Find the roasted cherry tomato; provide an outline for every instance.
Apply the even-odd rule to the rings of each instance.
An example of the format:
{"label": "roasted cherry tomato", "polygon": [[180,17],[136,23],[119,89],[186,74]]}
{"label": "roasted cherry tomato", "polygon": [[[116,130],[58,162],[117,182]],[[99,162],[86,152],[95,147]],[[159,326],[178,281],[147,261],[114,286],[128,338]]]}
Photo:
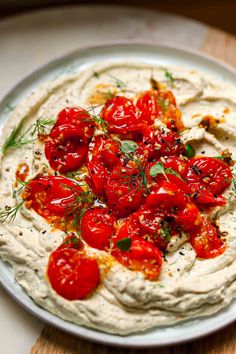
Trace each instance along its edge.
{"label": "roasted cherry tomato", "polygon": [[230,169],[228,165],[224,162],[219,159],[210,157],[201,157],[197,158],[193,158],[189,161],[188,170],[186,175],[186,179],[188,183],[201,183],[203,187],[212,193],[216,195],[221,193],[231,184],[232,180],[232,174]]}
{"label": "roasted cherry tomato", "polygon": [[83,133],[81,129],[74,126],[67,124],[57,126],[53,129],[48,140],[45,145],[45,154],[47,158],[52,169],[60,172],[64,173],[78,169],[83,165],[87,157],[88,149],[88,145]]}
{"label": "roasted cherry tomato", "polygon": [[145,122],[149,124],[153,124],[154,120],[158,118],[159,112],[158,110],[157,99],[158,96],[157,91],[152,90],[154,91],[147,91],[141,94],[138,99],[136,103],[137,108],[142,112],[142,118]]}
{"label": "roasted cherry tomato", "polygon": [[[26,201],[28,206],[33,208],[36,212],[45,218],[49,220],[53,217],[56,216],[67,218],[72,217],[74,207],[79,208],[78,198],[83,192],[82,188],[76,182],[64,177],[58,176],[41,176],[39,175],[27,184],[23,197]],[[81,210],[83,206],[81,202]]]}
{"label": "roasted cherry tomato", "polygon": [[144,128],[143,131],[143,143],[145,147],[149,152],[149,160],[156,160],[163,156],[178,156],[186,151],[183,143],[179,136],[175,133],[171,131],[167,131],[166,129],[158,130],[154,130],[151,128]]}
{"label": "roasted cherry tomato", "polygon": [[199,207],[204,208],[209,208],[215,206],[222,206],[226,204],[226,200],[224,196],[220,195],[220,196],[215,195],[204,187],[201,182],[197,183],[189,183],[188,186],[189,190],[189,194],[191,197],[194,203],[196,203]]}
{"label": "roasted cherry tomato", "polygon": [[118,247],[117,242],[123,239],[114,239],[114,248],[112,253],[116,260],[128,268],[132,270],[144,272],[143,273],[146,279],[152,280],[156,280],[161,272],[162,264],[162,254],[160,250],[151,242],[144,240],[141,238],[132,238],[130,247],[127,251],[123,251]]}
{"label": "roasted cherry tomato", "polygon": [[107,208],[96,207],[86,211],[82,219],[81,226],[81,235],[84,240],[88,245],[92,247],[100,250],[104,250],[109,249],[111,237],[114,235],[115,228],[114,230],[115,218],[110,214]]}
{"label": "roasted cherry tomato", "polygon": [[156,186],[154,186],[151,192],[147,197],[145,205],[149,208],[158,208],[164,210],[169,210],[173,209],[173,210],[182,208],[185,206],[188,199],[187,198],[184,194],[182,190],[175,184],[170,182],[164,181],[163,182]]}
{"label": "roasted cherry tomato", "polygon": [[207,218],[204,218],[200,230],[191,233],[191,243],[198,257],[203,258],[214,258],[220,255],[225,251],[226,247],[225,243],[223,240],[220,236],[219,232],[211,223]]}
{"label": "roasted cherry tomato", "polygon": [[51,254],[49,258],[47,274],[52,288],[61,296],[68,300],[80,300],[85,298],[91,294],[99,284],[100,280],[99,268],[96,260],[88,257],[86,254],[77,248],[76,244],[69,239],[68,241],[71,243],[71,247],[61,246]]}
{"label": "roasted cherry tomato", "polygon": [[140,226],[137,213],[133,213],[120,224],[119,225],[118,223],[119,227],[116,234],[117,238],[118,239],[131,238],[135,237],[140,236]]}
{"label": "roasted cherry tomato", "polygon": [[[132,214],[123,222],[118,230],[117,235],[118,239],[130,238],[134,238],[139,237],[153,242],[159,249],[164,250],[168,244],[170,237],[172,233],[172,226],[170,223],[170,217],[167,218],[168,212],[157,209],[147,209],[146,207],[142,207],[136,212]],[[165,218],[168,219],[168,222],[165,221]],[[176,219],[172,218],[173,222]],[[168,230],[166,229],[168,224]]]}
{"label": "roasted cherry tomato", "polygon": [[102,196],[104,193],[104,187],[107,180],[109,174],[109,170],[119,161],[119,154],[120,154],[118,146],[114,142],[114,141],[105,137],[101,136],[96,136],[92,141],[89,150],[88,157],[88,161],[87,165],[90,177],[90,182],[88,181],[91,187],[95,194]]}
{"label": "roasted cherry tomato", "polygon": [[95,123],[94,123],[92,118],[86,110],[80,107],[67,107],[61,111],[58,115],[58,117],[53,129],[61,125],[68,124],[68,125],[77,127],[83,134],[86,139],[91,139],[93,135]]}
{"label": "roasted cherry tomato", "polygon": [[187,202],[183,209],[177,211],[176,216],[176,224],[183,230],[187,232],[200,229],[202,224],[202,218],[199,210],[195,204],[190,202]]}
{"label": "roasted cherry tomato", "polygon": [[127,134],[131,131],[139,130],[141,125],[139,117],[140,113],[131,100],[122,96],[115,96],[115,97],[107,101],[101,113],[101,117],[108,123],[109,127],[109,131],[113,133],[123,134]]}
{"label": "roasted cherry tomato", "polygon": [[182,130],[184,126],[182,122],[180,110],[176,106],[176,101],[174,95],[170,91],[158,90],[160,91],[154,90],[150,91],[147,91],[140,95],[136,104],[136,105],[142,113],[141,117],[145,122],[152,125],[155,119],[160,119],[165,125],[166,123],[167,128],[171,129],[175,131]]}
{"label": "roasted cherry tomato", "polygon": [[119,160],[120,151],[118,145],[111,139],[109,139],[103,136],[100,135],[95,137],[94,138],[91,143],[91,147],[89,149],[88,160],[91,161],[94,159],[98,160],[108,168],[110,168],[114,166]]}
{"label": "roasted cherry tomato", "polygon": [[113,210],[117,217],[125,217],[135,211],[140,207],[144,200],[144,195],[145,191],[137,164],[133,161],[129,161],[125,163],[118,162],[113,169],[105,185],[105,191],[108,201],[109,207]]}
{"label": "roasted cherry tomato", "polygon": [[87,179],[87,181],[94,193],[97,195],[103,196],[105,184],[108,178],[108,171],[106,167],[102,164],[100,160],[95,158],[87,163],[87,166],[90,177],[90,179]]}
{"label": "roasted cherry tomato", "polygon": [[165,250],[170,240],[171,235],[173,230],[171,222],[175,220],[169,216],[167,212],[159,209],[149,209],[143,206],[137,213],[140,230],[140,236],[141,236],[150,240],[160,249]]}
{"label": "roasted cherry tomato", "polygon": [[[165,181],[169,181],[177,186],[186,194],[190,193],[189,188],[183,177],[186,173],[186,167],[187,165],[185,161],[183,161],[177,157],[173,156],[169,157],[163,158],[162,159],[157,161],[158,162],[152,162],[148,164],[145,171],[146,175],[147,181],[151,184],[155,183],[154,188],[159,185]],[[160,173],[158,174],[154,177],[151,176],[151,171],[152,167],[160,163],[161,163],[163,167],[171,170],[165,170],[164,173]],[[151,188],[152,191],[152,185],[150,188]]]}

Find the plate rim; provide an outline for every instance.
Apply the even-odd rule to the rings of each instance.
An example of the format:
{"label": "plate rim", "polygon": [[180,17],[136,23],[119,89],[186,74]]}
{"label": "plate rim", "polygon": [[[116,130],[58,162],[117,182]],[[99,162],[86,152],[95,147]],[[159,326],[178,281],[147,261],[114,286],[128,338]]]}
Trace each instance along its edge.
{"label": "plate rim", "polygon": [[[225,327],[236,320],[236,313],[232,315],[225,321],[214,326],[214,328],[210,329],[203,333],[203,331],[194,335],[190,334],[174,340],[170,342],[162,341],[152,341],[136,344],[134,339],[129,342],[129,337],[137,333],[132,333],[129,335],[121,336],[116,334],[108,333],[84,326],[72,323],[57,316],[46,310],[32,300],[22,287],[21,288],[32,303],[33,309],[16,295],[13,288],[8,287],[4,282],[4,277],[0,272],[0,284],[11,297],[27,311],[44,322],[48,324],[52,325],[61,330],[84,339],[94,342],[118,347],[145,348],[169,346],[184,343],[201,338],[211,334]],[[4,103],[8,101],[8,98],[24,84],[38,76],[45,70],[50,72],[50,67],[54,67],[60,64],[61,61],[73,59],[73,57],[77,57],[84,52],[91,50],[101,49],[123,46],[141,46],[154,47],[166,50],[173,50],[194,56],[215,64],[236,76],[236,68],[224,62],[198,50],[193,49],[180,45],[173,45],[158,43],[152,40],[145,40],[141,41],[137,40],[118,40],[102,41],[83,46],[46,62],[30,72],[19,80],[0,98],[0,107],[4,106]],[[72,325],[79,329],[84,333],[68,328],[68,325]],[[138,335],[145,335],[146,332],[139,332]],[[212,315],[216,317],[219,311]],[[158,330],[158,327],[154,327],[154,330]],[[206,317],[200,317],[199,322],[200,320]],[[181,325],[183,321],[178,324]],[[187,322],[191,320],[190,318]]]}

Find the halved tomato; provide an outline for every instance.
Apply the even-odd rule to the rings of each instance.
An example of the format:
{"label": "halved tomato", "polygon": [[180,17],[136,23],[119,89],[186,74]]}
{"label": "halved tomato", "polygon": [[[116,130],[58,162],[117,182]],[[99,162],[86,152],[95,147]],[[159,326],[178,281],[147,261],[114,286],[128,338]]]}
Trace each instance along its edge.
{"label": "halved tomato", "polygon": [[69,172],[78,169],[83,165],[86,160],[88,151],[88,145],[83,133],[81,129],[74,126],[67,124],[57,126],[53,129],[48,140],[45,145],[45,155],[48,160],[50,165],[52,169],[64,173]]}
{"label": "halved tomato", "polygon": [[154,119],[159,119],[170,129],[175,131],[182,130],[184,126],[181,118],[181,114],[180,110],[176,106],[176,101],[174,95],[170,91],[160,90],[150,90],[152,91],[147,91],[141,94],[137,101],[136,105],[142,113],[141,117],[145,122],[149,124],[153,124]]}
{"label": "halved tomato", "polygon": [[73,210],[76,205],[77,210],[79,207],[83,208],[83,203],[79,203],[80,197],[83,193],[83,191],[79,184],[67,178],[60,176],[44,176],[38,175],[32,180],[28,183],[23,194],[23,198],[31,208],[33,208],[38,214],[47,219],[50,220],[50,218],[56,216],[68,218],[73,217]]}
{"label": "halved tomato", "polygon": [[116,164],[106,182],[105,187],[105,191],[108,202],[109,207],[113,210],[117,217],[126,217],[139,208],[143,202],[145,198],[144,196],[145,190],[140,172],[136,163],[130,160],[129,162],[123,163],[120,162]]}
{"label": "halved tomato", "polygon": [[108,208],[95,207],[86,211],[82,219],[81,226],[81,235],[85,242],[90,246],[97,249],[101,250],[105,250],[109,249],[110,245],[111,238],[115,232],[114,223],[115,225],[115,218],[110,214]]}
{"label": "halved tomato", "polygon": [[118,247],[117,243],[123,239],[114,239],[114,248],[112,253],[116,260],[131,270],[140,271],[144,274],[145,278],[152,280],[156,280],[161,272],[162,264],[162,254],[160,250],[151,242],[144,240],[141,238],[132,238],[130,242],[130,247],[127,251],[123,251]]}
{"label": "halved tomato", "polygon": [[203,187],[212,193],[217,195],[221,193],[231,184],[232,180],[232,173],[228,165],[223,161],[219,159],[210,157],[200,157],[198,158],[193,158],[189,160],[188,168],[187,172],[186,177],[187,182],[192,184],[195,183],[201,183]]}
{"label": "halved tomato", "polygon": [[87,111],[81,107],[67,107],[61,111],[58,115],[58,117],[53,129],[61,125],[68,124],[68,125],[77,127],[81,131],[83,132],[84,137],[88,140],[92,138],[94,131],[95,124],[92,118],[88,112],[89,111]]}
{"label": "halved tomato", "polygon": [[70,247],[60,247],[51,254],[49,258],[47,273],[52,288],[61,296],[68,300],[80,300],[89,296],[97,287],[100,281],[99,267],[96,260],[87,256],[84,252],[73,246],[73,241]]}
{"label": "halved tomato", "polygon": [[139,117],[140,113],[137,108],[130,99],[122,96],[115,96],[115,97],[107,101],[101,113],[101,117],[107,122],[109,126],[109,130],[111,133],[126,134],[133,131],[138,131],[141,126]]}
{"label": "halved tomato", "polygon": [[219,231],[213,226],[209,220],[205,217],[204,219],[203,217],[202,227],[198,230],[194,232],[191,233],[191,243],[198,257],[203,258],[214,258],[220,255],[225,252],[226,246],[226,245],[224,241],[221,237]]}
{"label": "halved tomato", "polygon": [[179,136],[174,132],[166,130],[167,129],[155,130],[150,127],[143,129],[143,143],[145,147],[149,152],[149,161],[157,160],[161,157],[172,156],[178,156],[185,153],[185,148],[183,143]]}

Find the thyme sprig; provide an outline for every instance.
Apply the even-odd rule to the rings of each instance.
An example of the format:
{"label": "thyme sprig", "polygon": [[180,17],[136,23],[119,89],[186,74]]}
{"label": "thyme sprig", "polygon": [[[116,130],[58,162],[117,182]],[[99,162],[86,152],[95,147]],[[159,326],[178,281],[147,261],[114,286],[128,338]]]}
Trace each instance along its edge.
{"label": "thyme sprig", "polygon": [[51,118],[38,118],[35,123],[31,124],[27,130],[23,131],[24,122],[24,118],[18,126],[14,128],[6,140],[2,148],[2,152],[5,153],[10,150],[18,148],[20,148],[25,145],[29,144],[35,141],[37,137],[35,136],[41,134],[45,134],[46,130],[48,126],[52,126],[55,122],[55,120]]}

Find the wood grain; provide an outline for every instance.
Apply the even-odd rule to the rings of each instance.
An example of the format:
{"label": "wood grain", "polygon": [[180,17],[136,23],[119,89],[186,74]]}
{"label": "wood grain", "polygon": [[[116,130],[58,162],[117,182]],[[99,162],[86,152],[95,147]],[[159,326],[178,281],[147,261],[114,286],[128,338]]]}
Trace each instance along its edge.
{"label": "wood grain", "polygon": [[112,354],[122,354],[120,353],[129,354],[232,354],[236,353],[236,323],[220,331],[205,338],[192,342],[177,346],[167,347],[169,348],[135,349],[115,348],[82,340],[49,326],[45,327],[41,335],[32,349],[31,354]]}
{"label": "wood grain", "polygon": [[206,36],[203,41],[202,45],[200,49],[201,51],[206,53],[212,56],[225,62],[226,63],[236,67],[236,37],[220,30],[214,28],[210,28],[207,32]]}
{"label": "wood grain", "polygon": [[[46,326],[32,349],[31,354],[115,354],[119,354],[123,353],[128,354],[236,354],[236,322],[226,328],[205,338],[178,346],[174,346],[166,348],[140,349],[134,349],[114,348],[107,346],[96,344],[80,339],[56,329],[50,326]],[[209,28],[205,37],[202,42],[200,50],[231,65],[236,67],[236,37],[214,28]]]}

